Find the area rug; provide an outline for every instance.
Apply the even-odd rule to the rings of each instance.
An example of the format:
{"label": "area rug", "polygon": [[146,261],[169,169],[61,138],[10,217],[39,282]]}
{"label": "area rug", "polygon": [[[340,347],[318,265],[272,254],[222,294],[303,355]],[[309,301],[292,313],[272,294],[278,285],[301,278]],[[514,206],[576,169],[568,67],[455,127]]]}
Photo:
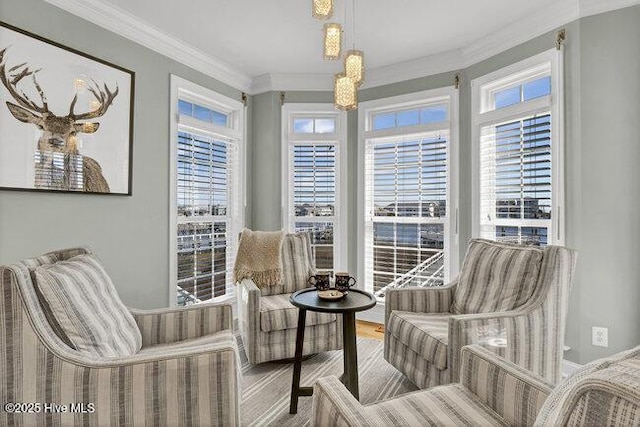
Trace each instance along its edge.
{"label": "area rug", "polygon": [[[254,366],[249,365],[240,338],[238,342],[242,361],[242,388],[241,421],[243,426],[309,426],[313,397],[300,397],[297,415],[289,415],[290,392],[293,370],[293,363],[270,362]],[[383,342],[375,339],[357,338],[360,400],[364,405],[416,390],[418,389],[398,371],[383,359]],[[302,362],[301,386],[312,386],[317,378],[332,375],[340,376],[343,370],[342,350],[319,353]]]}

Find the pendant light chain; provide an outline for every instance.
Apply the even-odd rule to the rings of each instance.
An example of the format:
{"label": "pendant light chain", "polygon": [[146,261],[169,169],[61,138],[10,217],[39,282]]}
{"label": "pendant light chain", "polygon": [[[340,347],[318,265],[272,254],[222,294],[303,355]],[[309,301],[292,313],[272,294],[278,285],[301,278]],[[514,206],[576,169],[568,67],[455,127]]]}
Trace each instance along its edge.
{"label": "pendant light chain", "polygon": [[356,86],[358,87],[362,85],[364,80],[364,53],[360,50],[356,50],[356,0],[352,0],[352,16],[353,32],[352,49],[347,51],[344,60],[344,72],[347,76],[352,78]]}
{"label": "pendant light chain", "polygon": [[352,44],[353,50],[355,50],[356,42],[356,5],[355,7],[356,0],[352,0],[352,10],[353,36],[353,46]]}
{"label": "pendant light chain", "polygon": [[347,12],[347,1],[349,0],[344,0],[344,19],[345,37],[345,48],[348,49],[347,36],[347,34],[346,30],[348,22],[347,17],[348,19]]}

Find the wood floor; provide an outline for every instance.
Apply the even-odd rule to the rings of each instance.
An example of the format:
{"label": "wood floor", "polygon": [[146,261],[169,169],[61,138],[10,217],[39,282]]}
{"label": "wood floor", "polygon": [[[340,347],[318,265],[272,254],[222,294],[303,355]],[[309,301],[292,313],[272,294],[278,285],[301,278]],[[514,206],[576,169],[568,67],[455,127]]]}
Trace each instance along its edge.
{"label": "wood floor", "polygon": [[384,336],[384,326],[381,324],[357,320],[356,323],[356,333],[358,337],[371,338],[375,339],[382,340]]}

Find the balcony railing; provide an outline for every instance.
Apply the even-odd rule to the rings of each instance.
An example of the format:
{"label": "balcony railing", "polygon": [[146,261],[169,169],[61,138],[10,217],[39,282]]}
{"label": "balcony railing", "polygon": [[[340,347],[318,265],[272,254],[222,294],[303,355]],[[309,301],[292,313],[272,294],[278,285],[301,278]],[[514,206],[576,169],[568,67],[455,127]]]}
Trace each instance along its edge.
{"label": "balcony railing", "polygon": [[194,304],[202,302],[201,300],[191,293],[185,290],[178,286],[177,289],[177,306],[185,306]]}
{"label": "balcony railing", "polygon": [[397,278],[384,287],[375,292],[376,297],[380,299],[384,299],[385,294],[388,289],[413,287],[425,287],[442,286],[444,278],[444,252],[440,251],[430,257],[407,272]]}

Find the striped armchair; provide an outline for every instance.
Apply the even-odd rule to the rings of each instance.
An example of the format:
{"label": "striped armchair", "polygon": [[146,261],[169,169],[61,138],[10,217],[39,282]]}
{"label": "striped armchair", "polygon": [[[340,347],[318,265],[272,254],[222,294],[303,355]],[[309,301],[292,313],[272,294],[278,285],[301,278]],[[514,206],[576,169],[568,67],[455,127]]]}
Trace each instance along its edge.
{"label": "striped armchair", "polygon": [[102,357],[75,349],[69,345],[69,339],[52,318],[53,314],[32,280],[35,268],[52,266],[60,261],[67,262],[76,256],[92,254],[88,248],[74,248],[50,253],[12,265],[0,267],[0,343],[0,402],[69,405],[73,403],[84,404],[84,412],[58,412],[45,411],[44,406],[32,406],[27,414],[0,410],[0,425],[123,425],[142,426],[171,425],[239,425],[239,356],[232,330],[232,311],[229,305],[202,304],[180,309],[130,310],[141,337],[141,349],[134,354],[123,357]]}
{"label": "striped armchair", "polygon": [[[259,288],[251,279],[245,279],[238,283],[238,309],[239,327],[245,350],[249,363],[254,365],[270,361],[293,358],[295,354],[296,335],[298,320],[298,309],[290,303],[289,298],[293,292],[308,287],[307,281],[310,275],[315,274],[314,262],[309,233],[287,233],[283,239],[281,255],[283,267],[283,284]],[[303,348],[303,356],[320,352],[341,349],[343,345],[342,317],[330,313],[308,312],[306,319],[305,338]]]}
{"label": "striped armchair", "polygon": [[456,382],[459,377],[461,347],[469,344],[478,343],[490,348],[498,354],[538,375],[553,384],[559,382],[564,343],[565,318],[576,259],[575,252],[564,247],[550,246],[541,248],[499,243],[481,239],[473,239],[457,280],[445,287],[390,289],[385,296],[385,317],[384,358],[421,389]]}
{"label": "striped armchair", "polygon": [[440,425],[529,426],[640,426],[640,347],[586,365],[556,387],[517,365],[476,344],[463,347],[460,356],[460,383],[441,386],[406,394],[396,398],[366,406],[361,405],[335,376],[320,378],[314,386],[312,422],[314,426],[350,427]]}

